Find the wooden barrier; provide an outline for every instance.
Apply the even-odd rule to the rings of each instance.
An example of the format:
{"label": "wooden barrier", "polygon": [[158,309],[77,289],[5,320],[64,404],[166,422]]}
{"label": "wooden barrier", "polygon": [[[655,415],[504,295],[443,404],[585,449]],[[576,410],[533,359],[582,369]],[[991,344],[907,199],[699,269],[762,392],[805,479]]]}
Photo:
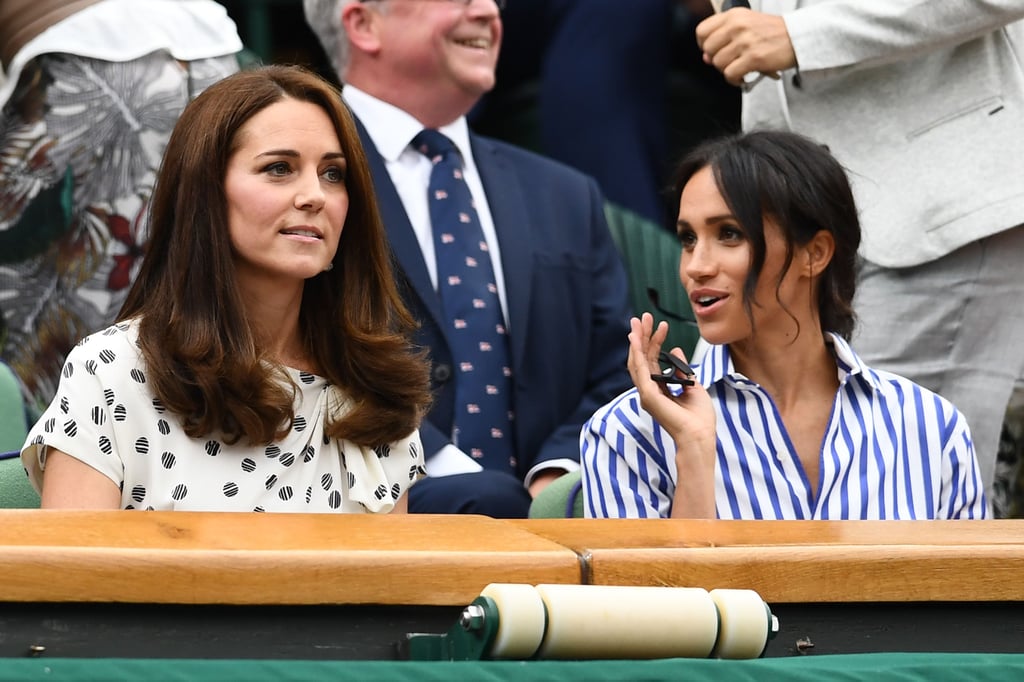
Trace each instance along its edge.
{"label": "wooden barrier", "polygon": [[483,517],[392,516],[162,512],[1,510],[0,525],[0,602],[113,602],[183,604],[377,604],[465,605],[490,582],[532,582],[579,583],[579,562],[573,551],[505,522]]}
{"label": "wooden barrier", "polygon": [[713,547],[752,545],[761,546],[797,545],[806,546],[913,544],[936,545],[1014,545],[1024,543],[1024,522],[1017,520],[957,521],[756,521],[645,519],[524,519],[509,522],[537,535],[578,550],[594,548]]}
{"label": "wooden barrier", "polygon": [[901,522],[627,520],[520,520],[514,523],[524,529],[572,549],[583,559],[586,583],[609,585],[667,585],[755,589],[766,601],[810,603],[928,601],[1024,601],[1024,580],[1019,579],[1024,562],[1024,526],[1018,521],[907,521]]}
{"label": "wooden barrier", "polygon": [[537,520],[515,521],[520,527],[570,548],[582,558],[585,583],[615,585],[667,585],[712,588],[745,588],[757,590],[779,618],[781,629],[766,651],[766,656],[879,652],[1024,652],[1024,582],[1019,578],[1024,564],[1024,525],[1019,521],[908,521],[904,522],[621,520]]}
{"label": "wooden barrier", "polygon": [[782,626],[765,655],[882,652],[1024,652],[1024,582],[1019,579],[1024,560],[1024,525],[1018,521],[944,522],[794,522],[637,520],[500,520],[469,516],[383,516],[161,512],[0,510],[0,658],[25,655],[42,647],[46,656],[69,657],[395,659],[398,643],[408,632],[443,632],[490,582],[619,584],[754,589],[770,604]]}

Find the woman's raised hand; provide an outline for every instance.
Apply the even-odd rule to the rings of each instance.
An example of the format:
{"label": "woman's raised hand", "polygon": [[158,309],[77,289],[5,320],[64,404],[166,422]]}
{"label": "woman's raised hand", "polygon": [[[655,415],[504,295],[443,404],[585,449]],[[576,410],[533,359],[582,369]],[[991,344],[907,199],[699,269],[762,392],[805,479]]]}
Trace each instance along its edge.
{"label": "woman's raised hand", "polygon": [[[672,517],[701,518],[715,518],[714,483],[716,448],[716,413],[710,397],[700,382],[685,386],[657,381],[651,375],[662,375],[659,357],[669,326],[663,321],[655,328],[652,314],[644,313],[640,318],[632,318],[629,340],[628,368],[638,392],[642,406],[675,441],[677,477],[672,513]],[[685,362],[685,357],[680,348],[673,348],[670,353]]]}
{"label": "woman's raised hand", "polygon": [[[709,439],[714,443],[715,425],[715,413],[710,397],[699,383],[686,387],[656,381],[651,375],[663,374],[658,359],[668,331],[668,324],[662,320],[655,329],[653,317],[650,313],[644,313],[641,318],[632,318],[629,338],[630,345],[628,368],[639,395],[642,407],[656,419],[660,426],[669,432],[678,445],[681,439]],[[679,348],[673,348],[670,353],[685,362],[685,356]]]}

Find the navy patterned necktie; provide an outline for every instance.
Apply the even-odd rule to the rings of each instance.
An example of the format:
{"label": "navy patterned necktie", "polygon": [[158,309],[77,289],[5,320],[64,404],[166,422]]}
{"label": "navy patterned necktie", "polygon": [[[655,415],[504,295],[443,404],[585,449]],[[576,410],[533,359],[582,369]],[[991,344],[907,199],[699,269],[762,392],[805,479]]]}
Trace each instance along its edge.
{"label": "navy patterned necktie", "polygon": [[454,441],[461,450],[469,454],[487,469],[515,471],[513,434],[512,377],[508,338],[489,252],[469,188],[464,179],[462,159],[453,142],[437,130],[425,129],[413,139],[413,146],[433,163],[429,184],[428,202],[435,247],[439,294],[454,366],[456,407]]}

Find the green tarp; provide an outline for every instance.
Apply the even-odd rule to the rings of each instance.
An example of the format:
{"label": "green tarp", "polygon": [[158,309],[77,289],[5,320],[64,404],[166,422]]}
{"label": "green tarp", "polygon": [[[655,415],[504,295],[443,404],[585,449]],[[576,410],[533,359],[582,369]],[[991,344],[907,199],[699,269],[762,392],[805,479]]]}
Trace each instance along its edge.
{"label": "green tarp", "polygon": [[147,682],[215,680],[219,682],[302,681],[328,680],[333,681],[444,682],[467,679],[476,682],[564,682],[572,680],[603,681],[644,681],[701,682],[782,680],[804,682],[867,680],[871,682],[930,682],[960,680],[999,682],[1024,679],[1024,654],[886,654],[828,655],[736,661],[696,659],[673,659],[650,661],[619,661],[439,662],[339,661],[124,659],[0,659],[0,681],[45,680],[75,682],[90,680]]}

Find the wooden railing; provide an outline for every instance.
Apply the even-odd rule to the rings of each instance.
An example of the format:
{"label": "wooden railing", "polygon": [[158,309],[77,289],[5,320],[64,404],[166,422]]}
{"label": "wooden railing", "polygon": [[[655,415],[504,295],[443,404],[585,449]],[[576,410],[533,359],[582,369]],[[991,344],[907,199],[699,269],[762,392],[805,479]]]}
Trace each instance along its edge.
{"label": "wooden railing", "polygon": [[792,603],[938,601],[1024,601],[1024,525],[1019,521],[929,522],[783,522],[565,519],[505,521],[473,516],[386,516],[164,512],[0,510],[0,602],[113,602],[183,604],[387,604],[464,605],[491,582],[616,584],[746,588],[757,590],[766,601]]}
{"label": "wooden railing", "polygon": [[710,521],[566,519],[515,522],[520,527],[569,548],[584,559],[586,581],[594,584],[665,585],[756,589],[767,602],[802,603],[904,601],[1024,601],[1024,523],[1018,521]]}

